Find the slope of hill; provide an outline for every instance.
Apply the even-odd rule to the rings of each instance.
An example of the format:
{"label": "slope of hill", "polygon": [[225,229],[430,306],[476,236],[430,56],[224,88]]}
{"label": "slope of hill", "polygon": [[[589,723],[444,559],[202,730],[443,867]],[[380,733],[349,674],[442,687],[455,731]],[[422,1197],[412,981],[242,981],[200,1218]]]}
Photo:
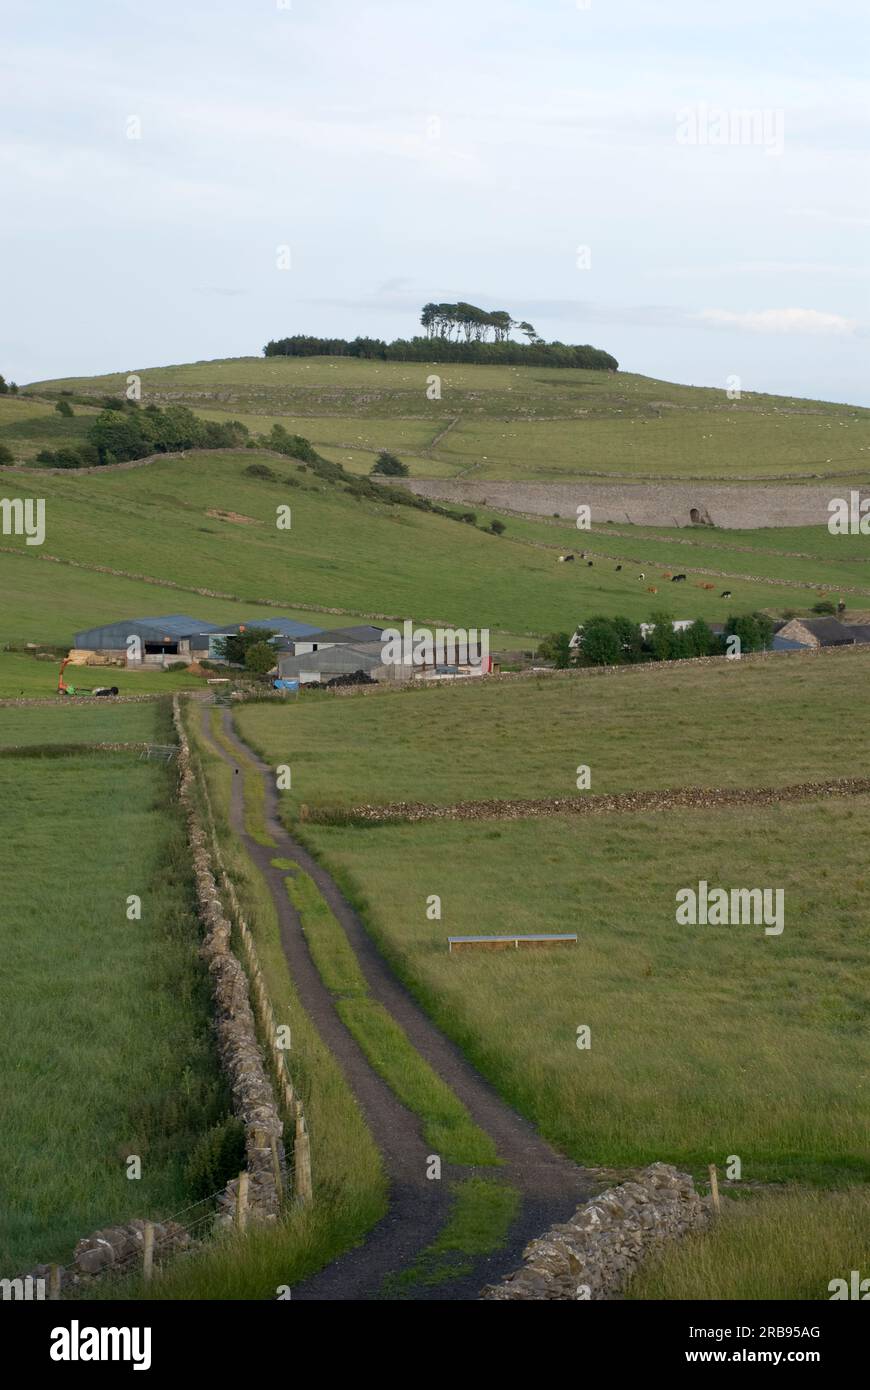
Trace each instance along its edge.
{"label": "slope of hill", "polygon": [[[503,537],[481,530],[491,513],[479,512],[477,527],[408,507],[350,495],[343,484],[324,482],[288,458],[252,450],[201,451],[91,471],[3,470],[3,491],[31,490],[34,480],[46,505],[46,543],[31,548],[22,536],[4,536],[0,548],[0,580],[3,590],[0,642],[69,643],[73,631],[123,616],[185,610],[220,622],[269,615],[268,603],[280,604],[282,613],[334,625],[343,615],[400,618],[491,628],[495,647],[529,646],[522,636],[572,628],[593,613],[621,613],[643,620],[672,597],[666,580],[656,596],[662,564],[695,571],[680,591],[678,615],[725,621],[731,611],[805,609],[817,600],[815,586],[840,586],[857,596],[849,606],[868,607],[870,581],[858,538],[842,537],[840,549],[815,543],[813,533],[800,533],[810,552],[791,556],[767,537],[767,553],[704,546],[709,533],[692,533],[696,548],[650,534],[628,539],[602,528],[588,539],[569,527],[511,517]],[[597,557],[592,566],[558,564],[559,550],[582,539]],[[278,530],[276,508],[291,506],[291,530]],[[273,475],[252,476],[252,465]],[[654,571],[639,583],[644,565]]]}
{"label": "slope of hill", "polygon": [[[468,366],[365,361],[357,358],[235,358],[139,370],[144,402],[182,402],[212,418],[239,418],[253,431],[267,431],[275,419],[310,438],[323,453],[355,471],[368,472],[379,448],[397,452],[419,478],[454,476],[562,481],[583,475],[643,479],[658,477],[744,479],[866,475],[870,461],[870,409],[748,392],[731,401],[724,390],[674,384],[632,374],[525,367]],[[64,390],[85,398],[124,393],[127,373],[34,382],[26,391],[49,398]]]}

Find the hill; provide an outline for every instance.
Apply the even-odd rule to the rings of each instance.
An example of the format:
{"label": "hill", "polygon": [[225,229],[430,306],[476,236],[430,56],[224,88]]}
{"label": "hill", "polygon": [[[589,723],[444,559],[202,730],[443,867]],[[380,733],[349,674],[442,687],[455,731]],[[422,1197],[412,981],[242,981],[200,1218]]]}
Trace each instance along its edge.
{"label": "hill", "polygon": [[[627,373],[548,368],[393,362],[327,357],[250,357],[137,370],[145,403],[183,403],[211,419],[238,418],[254,432],[267,432],[274,421],[311,439],[321,452],[356,472],[369,472],[377,451],[386,448],[398,454],[417,478],[523,479],[558,482],[583,477],[713,479],[731,480],[849,478],[866,476],[870,462],[870,409],[744,391],[739,400],[729,400],[724,389],[698,388]],[[127,372],[94,377],[75,377],[32,383],[16,401],[3,401],[0,438],[21,458],[36,429],[31,415],[24,431],[12,416],[44,397],[46,417],[60,391],[87,400],[125,392]]]}

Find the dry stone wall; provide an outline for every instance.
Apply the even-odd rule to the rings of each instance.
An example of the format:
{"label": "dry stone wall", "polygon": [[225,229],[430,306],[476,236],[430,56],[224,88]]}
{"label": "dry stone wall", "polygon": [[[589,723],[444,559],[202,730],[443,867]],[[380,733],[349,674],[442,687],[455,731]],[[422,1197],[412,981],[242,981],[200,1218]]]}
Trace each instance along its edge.
{"label": "dry stone wall", "polygon": [[695,1190],[692,1178],[670,1165],[656,1163],[641,1172],[636,1179],[611,1188],[579,1208],[568,1222],[555,1226],[525,1248],[523,1266],[498,1284],[485,1287],[480,1298],[492,1301],[525,1300],[608,1300],[619,1296],[631,1276],[650,1253],[692,1231],[702,1231],[710,1222],[710,1208]]}
{"label": "dry stone wall", "polygon": [[590,506],[592,522],[674,527],[694,525],[693,510],[701,523],[716,527],[745,529],[828,524],[828,502],[835,497],[848,496],[849,486],[835,477],[825,484],[727,484],[658,482],[599,484],[580,478],[571,483],[551,483],[444,480],[403,480],[401,484],[420,496],[455,504],[488,506],[501,510],[574,520],[578,504]]}

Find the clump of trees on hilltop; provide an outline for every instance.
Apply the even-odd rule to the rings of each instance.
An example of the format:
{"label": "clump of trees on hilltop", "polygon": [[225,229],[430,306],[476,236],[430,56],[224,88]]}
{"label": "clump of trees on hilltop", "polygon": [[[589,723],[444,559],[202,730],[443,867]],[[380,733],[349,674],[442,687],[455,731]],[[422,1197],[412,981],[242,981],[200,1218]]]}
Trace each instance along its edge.
{"label": "clump of trees on hilltop", "polygon": [[[530,322],[513,319],[507,310],[486,310],[468,303],[430,303],[422,307],[421,323],[426,335],[388,341],[359,336],[353,340],[317,337],[299,334],[268,342],[263,350],[265,356],[347,356],[367,359],[566,367],[617,371],[619,362],[611,354],[590,345],[575,345],[544,341]],[[514,328],[525,338],[526,342],[516,341],[510,336]]]}

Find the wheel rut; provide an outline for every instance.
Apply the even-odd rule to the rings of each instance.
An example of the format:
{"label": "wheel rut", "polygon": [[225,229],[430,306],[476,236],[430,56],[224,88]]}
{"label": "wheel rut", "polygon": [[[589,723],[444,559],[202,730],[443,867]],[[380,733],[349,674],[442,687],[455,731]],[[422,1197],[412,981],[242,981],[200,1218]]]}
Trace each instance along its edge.
{"label": "wheel rut", "polygon": [[[303,1007],[341,1067],[380,1152],[389,1184],[388,1211],[363,1242],[293,1289],[293,1300],[363,1300],[377,1298],[386,1276],[400,1271],[433,1241],[450,1216],[450,1189],[456,1181],[474,1175],[499,1177],[520,1193],[520,1206],[503,1248],[476,1260],[470,1274],[414,1295],[426,1299],[473,1299],[484,1283],[502,1277],[519,1263],[523,1246],[553,1223],[565,1219],[601,1185],[594,1176],[551,1148],[525,1119],[504,1102],[455,1045],[436,1026],[390,968],[329,872],[287,831],[280,819],[274,772],[237,735],[229,710],[222,711],[222,735],[239,756],[239,763],[210,735],[210,706],[201,707],[201,732],[210,749],[235,769],[252,764],[264,785],[264,822],[275,847],[261,846],[245,829],[242,775],[234,776],[229,817],[231,827],[268,886],[277,912],[283,951]],[[416,1050],[451,1089],[495,1146],[502,1166],[474,1168],[443,1162],[441,1182],[426,1179],[429,1151],[418,1117],[401,1103],[373,1067],[341,1019],[311,957],[298,913],[285,890],[286,871],[271,864],[276,857],[291,860],[311,877],[341,927],[356,956],[370,992],[403,1029]]]}

